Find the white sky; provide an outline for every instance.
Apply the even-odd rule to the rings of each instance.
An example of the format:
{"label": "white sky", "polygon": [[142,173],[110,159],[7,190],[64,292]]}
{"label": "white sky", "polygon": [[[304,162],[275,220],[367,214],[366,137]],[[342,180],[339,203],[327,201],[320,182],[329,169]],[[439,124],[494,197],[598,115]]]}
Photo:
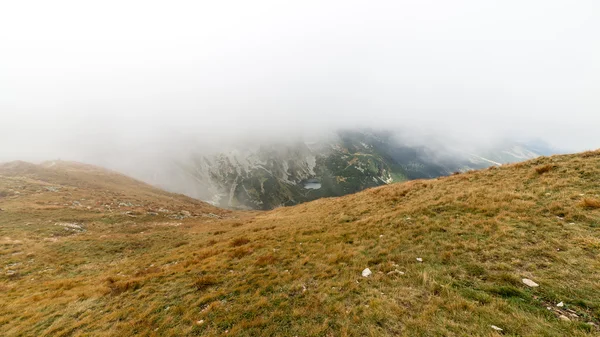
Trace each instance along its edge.
{"label": "white sky", "polygon": [[219,143],[239,134],[276,137],[314,129],[325,130],[346,126],[403,127],[433,130],[441,137],[448,136],[477,140],[494,137],[543,138],[557,147],[575,150],[600,148],[600,0],[484,1],[480,0],[348,1],[35,1],[21,0],[0,2],[0,160],[67,157],[81,158],[81,153],[104,153],[120,147],[132,148],[163,143],[174,138],[189,137],[202,144]]}

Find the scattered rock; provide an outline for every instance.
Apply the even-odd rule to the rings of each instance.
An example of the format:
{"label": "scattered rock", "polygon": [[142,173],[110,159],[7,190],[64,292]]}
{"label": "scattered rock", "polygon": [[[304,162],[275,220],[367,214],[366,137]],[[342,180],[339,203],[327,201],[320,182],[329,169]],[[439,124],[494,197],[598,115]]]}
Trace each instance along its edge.
{"label": "scattered rock", "polygon": [[555,306],[559,307],[563,307],[564,305],[564,304],[562,301]]}
{"label": "scattered rock", "polygon": [[525,278],[521,280],[523,281],[522,282],[526,285],[530,287],[538,287],[539,285],[533,281],[529,279]]}
{"label": "scattered rock", "polygon": [[56,223],[53,225],[57,226],[61,226],[67,229],[75,231],[80,231],[82,232],[86,230],[81,226],[82,225],[76,223],[72,223],[60,222],[61,223]]}
{"label": "scattered rock", "polygon": [[198,325],[202,325],[204,322],[204,320],[199,320],[195,323]]}
{"label": "scattered rock", "polygon": [[574,224],[576,223],[573,222],[569,223],[569,225],[576,225]]}
{"label": "scattered rock", "polygon": [[147,212],[147,215],[156,216],[158,216],[158,213],[154,212]]}
{"label": "scattered rock", "polygon": [[559,318],[560,320],[565,321],[569,321],[569,322],[571,321],[568,317],[564,315],[560,315]]}
{"label": "scattered rock", "polygon": [[170,213],[170,211],[168,209],[160,208],[159,207],[158,212],[163,213]]}
{"label": "scattered rock", "polygon": [[388,272],[387,275],[404,275],[405,273],[396,269],[396,270]]}
{"label": "scattered rock", "polygon": [[491,325],[491,328],[497,331],[503,331],[503,329],[497,326],[493,325]]}
{"label": "scattered rock", "polygon": [[192,215],[189,211],[185,210],[181,210],[183,211],[179,211],[181,212],[179,213],[185,217],[191,217]]}
{"label": "scattered rock", "polygon": [[59,192],[60,190],[60,188],[48,186],[44,188],[47,190],[53,192]]}
{"label": "scattered rock", "polygon": [[423,259],[419,257],[420,258],[416,258],[417,261],[419,262],[423,262]]}
{"label": "scattered rock", "polygon": [[362,275],[363,277],[367,277],[371,275],[372,273],[370,269],[368,268],[367,268],[362,271]]}

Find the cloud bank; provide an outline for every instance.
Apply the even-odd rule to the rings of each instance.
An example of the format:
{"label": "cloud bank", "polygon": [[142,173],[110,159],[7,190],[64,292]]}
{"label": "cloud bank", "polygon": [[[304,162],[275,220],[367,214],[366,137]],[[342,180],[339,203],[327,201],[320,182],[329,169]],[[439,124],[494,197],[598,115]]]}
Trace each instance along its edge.
{"label": "cloud bank", "polygon": [[75,1],[11,1],[0,7],[0,161],[16,159],[35,160],[58,158],[93,161],[114,156],[176,151],[173,146],[216,148],[223,144],[243,140],[282,139],[299,136],[311,136],[338,128],[365,127],[408,129],[439,140],[447,137],[475,142],[504,137],[542,139],[559,148],[576,151],[600,147],[600,34],[600,4],[596,1],[423,1],[304,1],[293,3],[278,1],[155,1],[106,1],[94,3]]}

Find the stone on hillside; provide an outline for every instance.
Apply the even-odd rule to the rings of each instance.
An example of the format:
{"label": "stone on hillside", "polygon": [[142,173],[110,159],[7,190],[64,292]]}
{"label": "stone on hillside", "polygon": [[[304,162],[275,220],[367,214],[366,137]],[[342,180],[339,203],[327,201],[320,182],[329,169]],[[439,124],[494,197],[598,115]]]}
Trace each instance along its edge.
{"label": "stone on hillside", "polygon": [[80,224],[76,223],[58,222],[60,223],[55,223],[55,226],[61,226],[67,229],[69,229],[77,231],[83,231],[85,230]]}
{"label": "stone on hillside", "polygon": [[497,331],[503,331],[503,329],[497,326],[493,325],[491,325],[491,328]]}
{"label": "stone on hillside", "polygon": [[404,275],[404,272],[400,271],[396,269],[396,270],[388,272],[387,275]]}
{"label": "stone on hillside", "polygon": [[560,320],[565,321],[571,321],[568,317],[564,315],[560,315],[559,318]]}
{"label": "stone on hillside", "polygon": [[523,281],[522,282],[526,285],[530,287],[538,287],[539,285],[533,281],[529,279],[525,278],[521,280]]}
{"label": "stone on hillside", "polygon": [[186,210],[182,210],[181,212],[180,210],[180,214],[186,217],[191,217],[191,213],[190,212]]}
{"label": "stone on hillside", "polygon": [[563,307],[564,305],[564,303],[562,302],[559,303],[555,306],[559,307]]}
{"label": "stone on hillside", "polygon": [[423,259],[419,257],[420,258],[416,258],[417,261],[419,262],[423,262]]}
{"label": "stone on hillside", "polygon": [[371,275],[372,273],[370,269],[368,268],[367,268],[362,271],[362,275],[363,277],[367,277]]}

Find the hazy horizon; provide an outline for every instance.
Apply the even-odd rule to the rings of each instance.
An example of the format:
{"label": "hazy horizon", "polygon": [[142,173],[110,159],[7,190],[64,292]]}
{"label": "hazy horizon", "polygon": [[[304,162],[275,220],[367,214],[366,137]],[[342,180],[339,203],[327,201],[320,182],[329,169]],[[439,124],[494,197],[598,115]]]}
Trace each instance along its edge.
{"label": "hazy horizon", "polygon": [[416,141],[424,143],[451,140],[481,144],[502,140],[538,139],[566,152],[600,148],[597,129],[600,124],[600,22],[594,19],[600,12],[600,4],[595,1],[505,1],[498,3],[475,1],[386,1],[380,2],[340,1],[288,3],[273,1],[175,2],[107,1],[102,3],[21,1],[0,5],[0,161],[27,160],[136,157],[144,152],[175,151],[183,144],[200,150],[245,140],[282,140],[298,137],[314,137],[342,128],[361,127],[409,131]]}

